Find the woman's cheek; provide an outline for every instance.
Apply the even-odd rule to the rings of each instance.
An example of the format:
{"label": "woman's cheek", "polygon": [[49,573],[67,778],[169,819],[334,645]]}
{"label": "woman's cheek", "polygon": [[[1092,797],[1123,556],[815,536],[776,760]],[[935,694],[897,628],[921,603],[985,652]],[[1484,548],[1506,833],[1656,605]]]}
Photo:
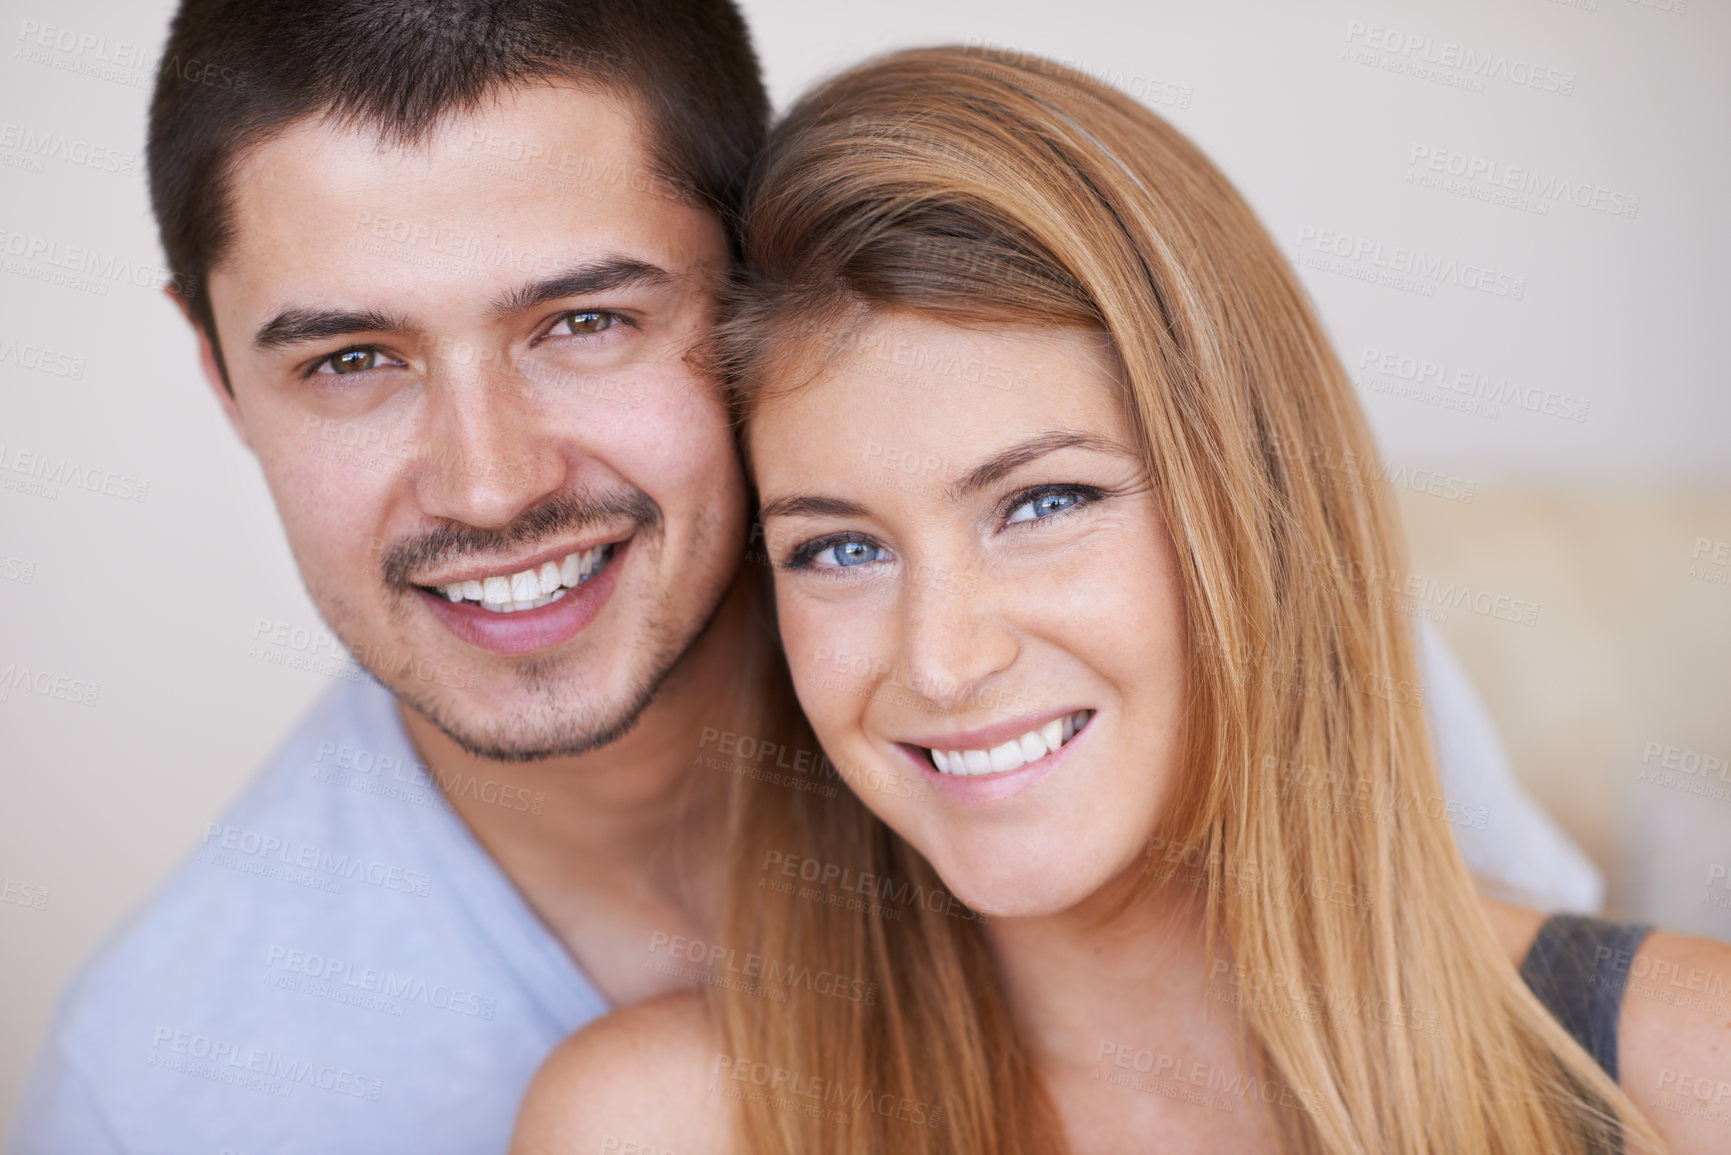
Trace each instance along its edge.
{"label": "woman's cheek", "polygon": [[1056,556],[1043,574],[1031,575],[1024,583],[1047,628],[1054,628],[1079,655],[1093,653],[1107,658],[1125,653],[1145,637],[1156,602],[1164,596],[1164,584],[1156,575],[1160,562],[1145,535],[1114,526],[1111,531],[1092,534]]}
{"label": "woman's cheek", "polygon": [[802,707],[821,737],[831,716],[837,713],[836,703],[849,687],[846,642],[836,637],[829,619],[834,615],[823,613],[823,608],[787,589],[778,576],[777,600],[780,634]]}
{"label": "woman's cheek", "polygon": [[877,688],[892,675],[895,655],[883,649],[877,617],[855,599],[808,597],[778,589],[778,614],[781,632],[800,702],[817,735],[833,757],[838,757],[861,740],[863,718]]}

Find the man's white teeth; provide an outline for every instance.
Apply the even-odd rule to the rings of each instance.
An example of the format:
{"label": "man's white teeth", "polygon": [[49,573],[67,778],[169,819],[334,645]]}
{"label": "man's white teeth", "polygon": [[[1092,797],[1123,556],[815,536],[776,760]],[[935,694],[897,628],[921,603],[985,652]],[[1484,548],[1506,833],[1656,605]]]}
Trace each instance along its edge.
{"label": "man's white teeth", "polygon": [[559,561],[548,561],[538,567],[511,574],[453,583],[437,587],[449,600],[476,602],[489,611],[504,613],[537,608],[559,600],[570,590],[587,582],[606,564],[613,551],[613,544],[608,544],[568,555]]}
{"label": "man's white teeth", "polygon": [[[572,554],[564,558],[558,565],[557,578],[558,584],[569,586],[578,585],[581,578],[581,565],[582,555]],[[546,565],[542,571],[545,573]]]}
{"label": "man's white teeth", "polygon": [[1093,711],[1083,710],[1052,721],[1013,740],[988,750],[931,750],[933,764],[941,773],[962,776],[1009,772],[1056,752],[1087,724]]}

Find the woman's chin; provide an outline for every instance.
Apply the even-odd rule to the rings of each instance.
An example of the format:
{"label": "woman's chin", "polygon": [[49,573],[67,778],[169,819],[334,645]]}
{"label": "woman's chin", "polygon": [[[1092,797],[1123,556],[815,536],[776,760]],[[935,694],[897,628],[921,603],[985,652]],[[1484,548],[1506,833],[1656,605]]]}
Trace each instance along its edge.
{"label": "woman's chin", "polygon": [[951,894],[970,908],[993,919],[1014,918],[1041,918],[1060,914],[1081,904],[1101,885],[1095,878],[1024,869],[1008,872],[992,871],[981,874],[964,872],[951,883],[951,875],[940,874]]}

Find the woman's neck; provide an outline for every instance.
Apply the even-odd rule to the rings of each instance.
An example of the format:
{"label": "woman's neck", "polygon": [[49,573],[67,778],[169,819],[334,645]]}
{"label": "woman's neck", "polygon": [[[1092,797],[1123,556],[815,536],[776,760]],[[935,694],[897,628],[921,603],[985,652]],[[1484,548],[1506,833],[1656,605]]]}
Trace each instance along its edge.
{"label": "woman's neck", "polygon": [[1070,910],[1036,918],[994,918],[986,927],[1011,1011],[1035,1069],[1063,1118],[1074,1150],[1115,1151],[1139,1134],[1160,1133],[1170,1151],[1255,1150],[1267,1136],[1254,1080],[1248,1070],[1231,987],[1220,979],[1228,970],[1208,958],[1202,895],[1172,884],[1113,913],[1133,879],[1105,888]]}
{"label": "woman's neck", "polygon": [[1031,918],[994,918],[986,927],[1018,1026],[1040,1062],[1061,1067],[1094,1066],[1102,1045],[1124,1040],[1125,1031],[1168,1038],[1192,1035],[1210,1015],[1205,1014],[1207,968],[1202,905],[1191,892],[1156,894],[1138,901],[1113,917],[1113,908],[1127,882],[1104,887],[1082,903],[1059,913]]}

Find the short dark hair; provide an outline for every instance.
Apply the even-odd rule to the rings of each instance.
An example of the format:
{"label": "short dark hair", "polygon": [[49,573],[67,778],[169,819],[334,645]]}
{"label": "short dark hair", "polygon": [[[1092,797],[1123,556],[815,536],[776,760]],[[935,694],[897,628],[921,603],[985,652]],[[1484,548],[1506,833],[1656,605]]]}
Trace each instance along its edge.
{"label": "short dark hair", "polygon": [[407,144],[425,136],[448,114],[474,109],[496,88],[540,80],[568,80],[631,94],[644,114],[655,175],[692,200],[716,209],[733,235],[744,172],[765,138],[769,106],[744,20],[732,0],[182,0],[170,29],[151,105],[147,154],[151,197],[168,263],[195,321],[216,338],[206,277],[234,235],[229,183],[237,158],[295,122],[321,114],[376,129],[385,141]]}

